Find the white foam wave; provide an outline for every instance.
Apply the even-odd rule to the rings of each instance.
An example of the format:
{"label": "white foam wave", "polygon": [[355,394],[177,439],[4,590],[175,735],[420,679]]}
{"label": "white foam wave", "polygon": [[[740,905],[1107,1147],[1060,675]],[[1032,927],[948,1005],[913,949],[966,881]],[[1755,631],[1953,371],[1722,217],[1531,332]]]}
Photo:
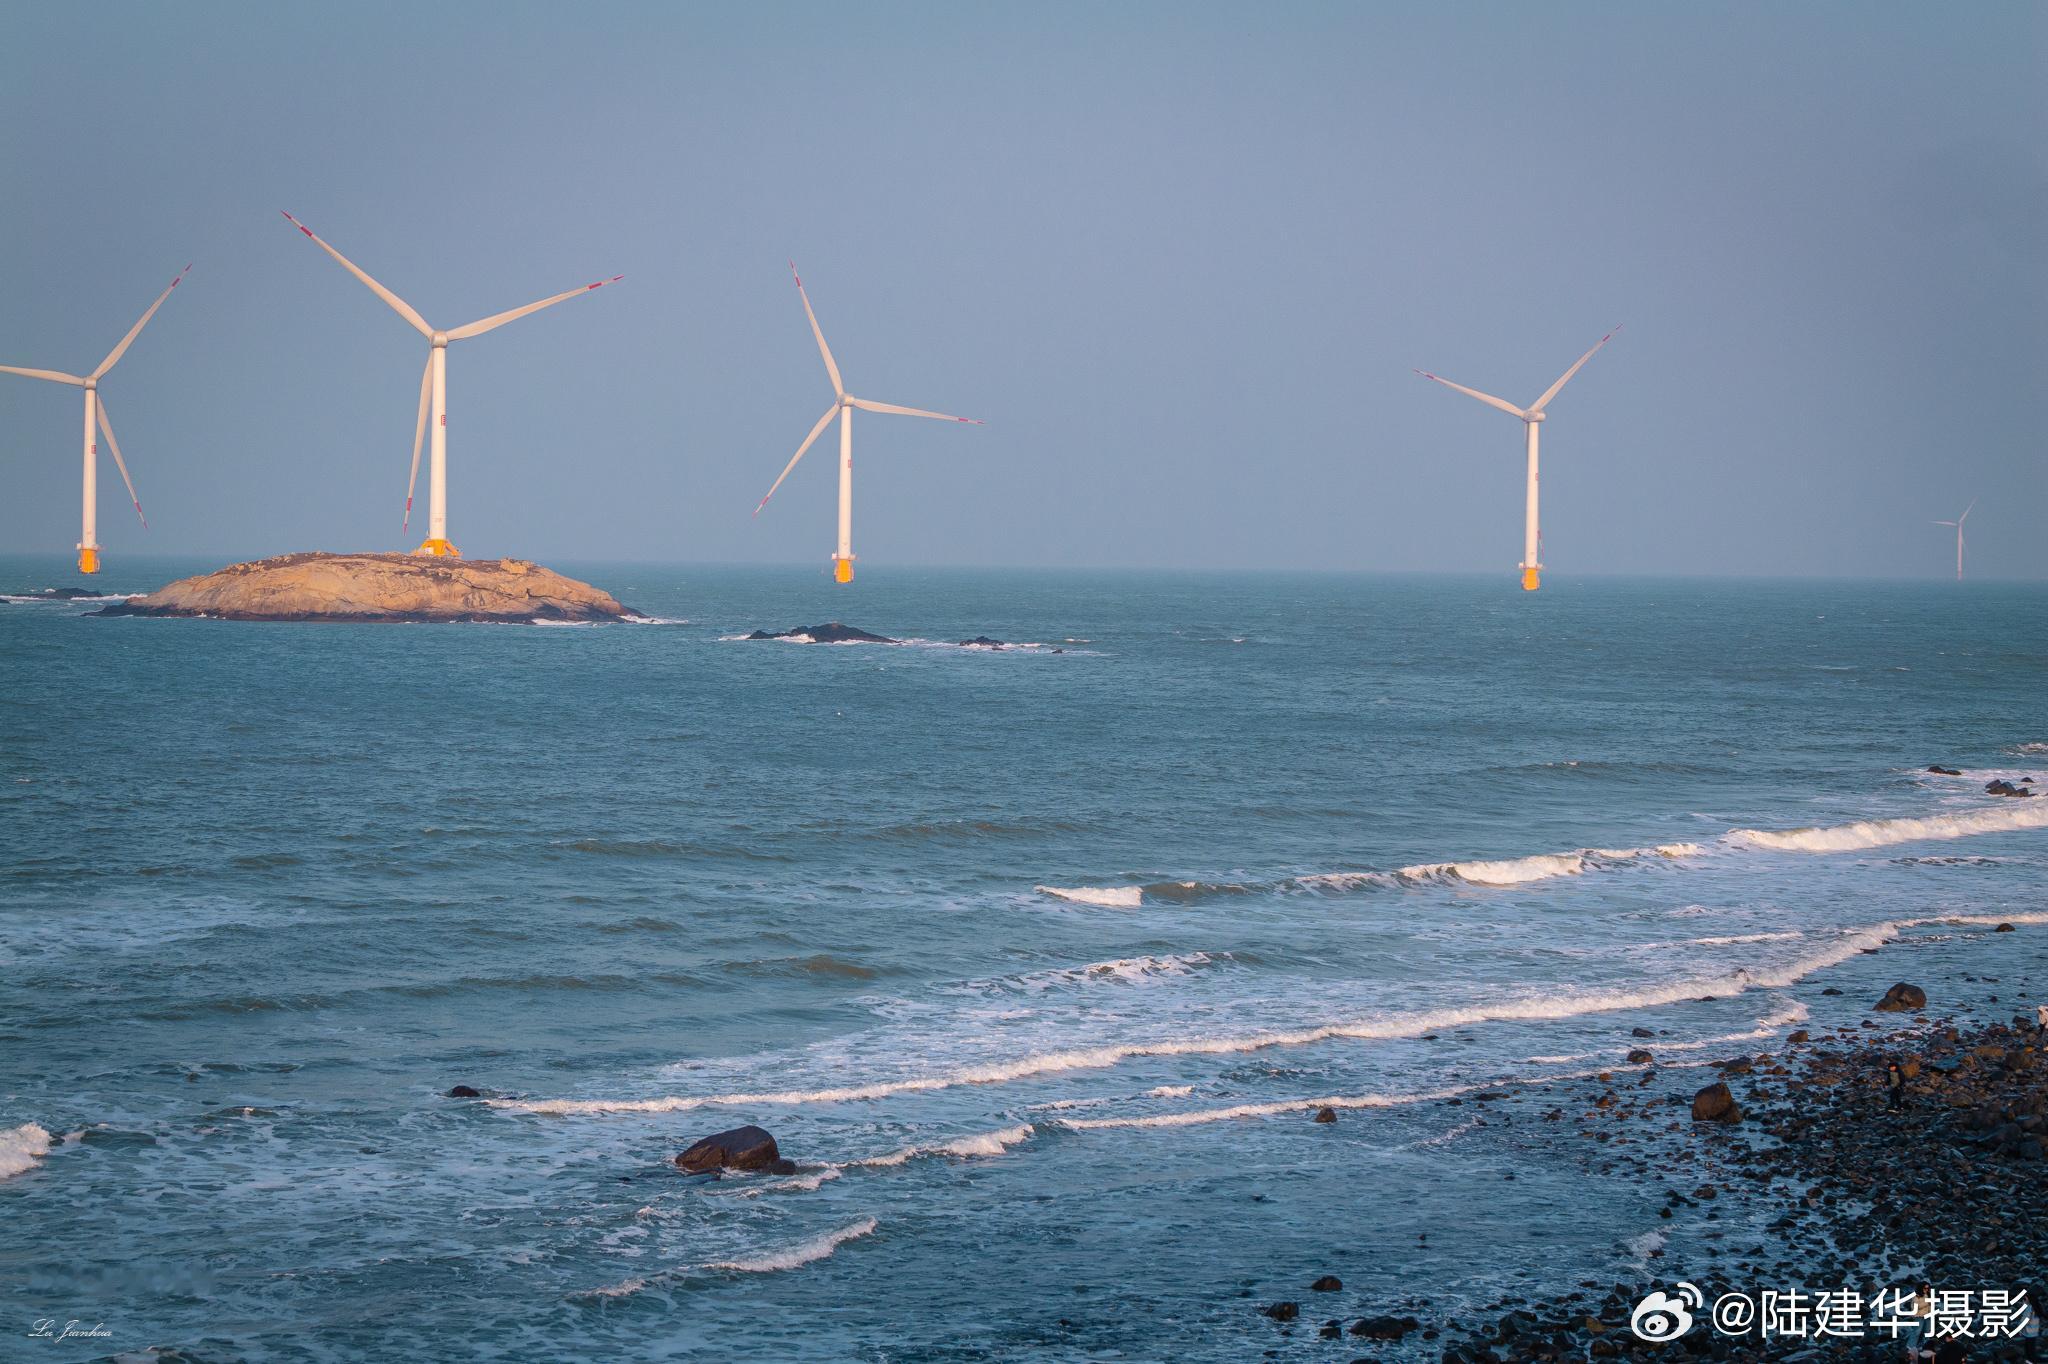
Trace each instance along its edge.
{"label": "white foam wave", "polygon": [[1691,1001],[1703,995],[1730,996],[1753,990],[1778,990],[1892,940],[1902,929],[1940,924],[2048,923],[2048,913],[2014,913],[2001,916],[1944,915],[1889,921],[1843,931],[1813,953],[1775,966],[1736,969],[1713,976],[1685,978],[1632,989],[1575,990],[1462,1007],[1438,1009],[1247,1035],[1184,1038],[1033,1054],[1013,1061],[848,1087],[640,1099],[554,1100],[490,1100],[491,1106],[554,1116],[685,1111],[708,1106],[802,1105],[859,1101],[980,1084],[1001,1083],[1068,1071],[1107,1068],[1140,1057],[1226,1055],[1339,1040],[1390,1040],[1485,1023],[1544,1021],[1649,1008]]}
{"label": "white foam wave", "polygon": [[1112,1128],[1168,1128],[1198,1125],[1239,1118],[1273,1116],[1285,1113],[1310,1112],[1323,1107],[1335,1109],[1363,1109],[1397,1107],[1458,1096],[1476,1087],[1467,1086],[1452,1089],[1401,1095],[1330,1096],[1321,1098],[1240,1104],[1222,1108],[1122,1118],[1064,1119],[1062,1125],[1079,1131]]}
{"label": "white foam wave", "polygon": [[1037,892],[1070,902],[1108,908],[1138,908],[1143,902],[1142,887],[1074,887],[1068,888],[1040,885],[1035,887]]}
{"label": "white foam wave", "polygon": [[49,1133],[38,1124],[30,1122],[12,1129],[0,1130],[0,1181],[29,1171],[50,1149],[52,1140]]}
{"label": "white foam wave", "polygon": [[1677,945],[1722,946],[1743,945],[1761,942],[1794,940],[1805,936],[1801,930],[1788,930],[1724,936],[1710,936],[1687,939]]}
{"label": "white foam wave", "polygon": [[1013,1127],[985,1133],[974,1134],[931,1145],[913,1145],[888,1154],[844,1163],[842,1168],[859,1167],[885,1168],[901,1165],[917,1158],[931,1156],[950,1156],[965,1157],[1002,1155],[1008,1147],[1026,1141],[1036,1130],[1031,1124],[1020,1124]]}
{"label": "white foam wave", "polygon": [[1379,887],[1388,888],[1455,881],[1484,886],[1508,886],[1580,874],[1592,868],[1653,857],[1677,860],[1699,855],[1705,850],[1697,843],[1677,842],[1642,848],[1620,849],[1587,848],[1565,853],[1542,854],[1510,859],[1481,859],[1415,864],[1390,873],[1366,871],[1309,874],[1294,878],[1288,884],[1311,889],[1352,890]]}
{"label": "white foam wave", "polygon": [[1783,851],[1820,852],[1856,851],[1912,842],[2048,827],[2048,797],[2016,801],[2009,805],[1934,816],[1861,821],[1835,826],[1821,826],[1783,831],[1736,829],[1727,836],[1735,843]]}
{"label": "white foam wave", "polygon": [[870,1216],[848,1226],[831,1231],[784,1249],[730,1261],[717,1262],[706,1265],[707,1269],[737,1272],[771,1272],[795,1268],[831,1256],[842,1243],[873,1233],[879,1224]]}
{"label": "white foam wave", "polygon": [[734,1190],[733,1195],[742,1198],[751,1199],[770,1193],[795,1192],[813,1192],[825,1183],[840,1178],[843,1166],[828,1164],[791,1178],[764,1185],[755,1185]]}
{"label": "white foam wave", "polygon": [[1162,1085],[1147,1091],[1147,1097],[1184,1097],[1192,1093],[1193,1085]]}
{"label": "white foam wave", "polygon": [[1153,979],[1188,976],[1215,960],[1207,952],[1158,956],[1149,955],[1092,963],[1080,967],[1062,968],[1029,974],[1016,979],[1015,984],[1024,989],[1035,990],[1084,984],[1117,982],[1134,984]]}

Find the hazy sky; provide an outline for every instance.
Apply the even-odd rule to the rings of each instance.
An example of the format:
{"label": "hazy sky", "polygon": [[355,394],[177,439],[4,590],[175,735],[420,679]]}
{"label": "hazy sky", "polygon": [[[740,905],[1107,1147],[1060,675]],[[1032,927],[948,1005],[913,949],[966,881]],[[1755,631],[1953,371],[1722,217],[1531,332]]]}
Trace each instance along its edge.
{"label": "hazy sky", "polygon": [[[0,363],[89,370],[187,259],[196,268],[105,385],[111,413],[152,520],[145,539],[104,467],[100,535],[109,548],[245,556],[307,548],[410,548],[398,529],[425,342],[278,216],[287,208],[444,328],[618,272],[624,283],[450,349],[450,537],[471,556],[825,562],[833,546],[834,450],[822,441],[757,521],[748,513],[832,396],[784,262],[796,258],[853,393],[985,418],[982,428],[864,415],[857,424],[855,548],[866,572],[897,563],[1511,571],[1521,552],[1522,437],[1516,421],[1415,377],[1414,366],[1527,403],[1610,326],[1627,326],[1555,402],[1545,432],[1545,557],[1552,571],[1936,576],[1952,570],[1953,543],[1934,525],[1973,499],[1971,567],[1986,577],[2044,574],[2048,420],[2048,8],[2037,4],[437,5],[29,5],[0,7]],[[0,375],[0,550],[66,552],[76,539],[80,405],[75,390]]]}

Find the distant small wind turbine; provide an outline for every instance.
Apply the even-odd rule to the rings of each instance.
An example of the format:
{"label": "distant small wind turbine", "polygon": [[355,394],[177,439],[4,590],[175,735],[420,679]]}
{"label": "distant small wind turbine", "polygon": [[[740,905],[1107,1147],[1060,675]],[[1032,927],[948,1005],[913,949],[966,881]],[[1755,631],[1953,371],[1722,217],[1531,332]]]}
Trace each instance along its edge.
{"label": "distant small wind turbine", "polygon": [[78,568],[85,575],[99,572],[99,546],[96,539],[97,480],[96,475],[96,430],[103,432],[145,531],[148,526],[97,389],[99,381],[112,369],[192,266],[188,264],[93,372],[83,377],[50,370],[0,366],[0,371],[84,388],[82,531],[78,548]]}
{"label": "distant small wind turbine", "polygon": [[971,424],[985,424],[977,420],[853,397],[845,391],[840,372],[829,349],[792,260],[791,269],[836,396],[757,507],[754,516],[759,513],[836,414],[840,421],[840,447],[837,551],[833,559],[836,581],[842,585],[852,581],[854,556],[851,550],[852,482],[852,460],[851,411],[856,408],[878,413],[906,415]]}
{"label": "distant small wind turbine", "polygon": [[1959,582],[1964,578],[1964,524],[1970,511],[1974,509],[1975,498],[1963,514],[1953,521],[1945,520],[1935,520],[1933,524],[1955,527],[1956,531],[1956,577]]}
{"label": "distant small wind turbine", "polygon": [[283,215],[430,341],[430,354],[423,374],[403,527],[408,529],[422,441],[428,426],[430,402],[432,413],[429,536],[414,552],[419,555],[460,557],[460,551],[448,541],[446,527],[446,348],[449,342],[476,337],[512,321],[623,279],[617,276],[573,289],[445,332],[433,329],[413,308],[351,262],[286,211]]}
{"label": "distant small wind turbine", "polygon": [[1525,518],[1525,555],[1521,566],[1523,588],[1530,591],[1538,590],[1540,583],[1539,476],[1539,427],[1546,417],[1546,407],[1585,363],[1621,329],[1618,325],[1579,359],[1528,408],[1520,408],[1507,401],[1452,382],[1428,371],[1416,370],[1418,374],[1515,416],[1525,422],[1527,454],[1527,484]]}

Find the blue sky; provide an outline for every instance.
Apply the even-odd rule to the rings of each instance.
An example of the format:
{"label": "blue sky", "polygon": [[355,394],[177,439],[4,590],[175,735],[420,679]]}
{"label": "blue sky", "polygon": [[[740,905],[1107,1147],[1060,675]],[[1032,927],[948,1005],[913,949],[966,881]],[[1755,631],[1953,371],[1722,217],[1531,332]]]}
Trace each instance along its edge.
{"label": "blue sky", "polygon": [[[1971,568],[1982,576],[2041,577],[2048,478],[2037,399],[2047,367],[2048,11],[2036,5],[1132,5],[13,6],[1,47],[0,363],[88,370],[188,258],[197,267],[105,386],[153,527],[144,539],[105,468],[100,533],[111,554],[410,547],[398,529],[424,343],[277,215],[287,208],[444,327],[619,272],[625,282],[450,350],[450,536],[471,555],[818,563],[832,550],[832,450],[817,448],[757,521],[749,512],[831,396],[784,262],[795,257],[854,393],[986,418],[983,428],[864,416],[857,429],[855,547],[864,569],[927,563],[1483,571],[1509,575],[1520,555],[1521,437],[1515,421],[1414,377],[1413,366],[1527,402],[1613,324],[1627,326],[1554,403],[1544,436],[1545,557],[1555,574],[1628,572],[1937,576],[1953,564],[1939,527],[1973,497]],[[0,550],[65,552],[76,538],[79,403],[72,391],[0,375]]]}

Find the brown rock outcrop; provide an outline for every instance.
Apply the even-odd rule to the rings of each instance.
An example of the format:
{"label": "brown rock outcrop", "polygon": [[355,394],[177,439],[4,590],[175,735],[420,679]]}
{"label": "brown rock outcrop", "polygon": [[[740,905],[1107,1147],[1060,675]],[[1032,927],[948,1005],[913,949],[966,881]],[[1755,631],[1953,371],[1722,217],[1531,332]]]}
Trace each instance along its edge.
{"label": "brown rock outcrop", "polygon": [[105,616],[206,617],[243,621],[448,622],[532,623],[537,621],[592,622],[623,619],[634,614],[605,592],[532,563],[514,559],[480,560],[395,554],[343,554],[315,552],[294,554],[234,565],[215,572],[174,582],[152,593],[113,604],[94,614]]}

